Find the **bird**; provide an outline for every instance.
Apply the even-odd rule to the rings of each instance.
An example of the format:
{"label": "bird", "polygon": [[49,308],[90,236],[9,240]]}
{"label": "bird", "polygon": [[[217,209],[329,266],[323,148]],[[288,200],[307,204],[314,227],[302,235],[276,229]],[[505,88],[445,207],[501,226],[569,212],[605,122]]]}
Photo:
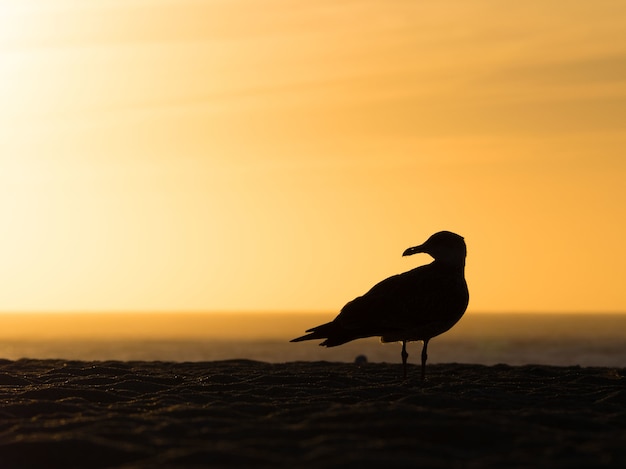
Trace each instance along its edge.
{"label": "bird", "polygon": [[319,346],[334,347],[356,339],[379,336],[382,343],[402,342],[401,356],[403,365],[403,376],[406,381],[408,355],[405,344],[410,341],[422,341],[421,366],[421,379],[425,379],[428,343],[434,337],[446,332],[458,322],[466,311],[469,301],[469,292],[464,273],[467,248],[463,237],[450,231],[440,231],[430,236],[423,244],[406,249],[401,256],[409,256],[419,253],[427,253],[433,258],[432,262],[382,280],[364,294],[346,303],[334,320],[307,330],[306,334],[289,342],[324,339]]}

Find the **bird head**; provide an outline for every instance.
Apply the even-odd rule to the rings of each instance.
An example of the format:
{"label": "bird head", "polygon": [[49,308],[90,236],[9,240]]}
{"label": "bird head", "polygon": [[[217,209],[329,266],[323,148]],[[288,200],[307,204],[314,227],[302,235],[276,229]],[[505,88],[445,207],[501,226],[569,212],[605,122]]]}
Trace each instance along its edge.
{"label": "bird head", "polygon": [[426,253],[432,256],[436,261],[440,261],[448,263],[464,263],[466,255],[466,246],[463,237],[448,231],[441,231],[430,236],[427,241],[420,245],[408,248],[404,251],[403,256],[409,256],[418,253]]}

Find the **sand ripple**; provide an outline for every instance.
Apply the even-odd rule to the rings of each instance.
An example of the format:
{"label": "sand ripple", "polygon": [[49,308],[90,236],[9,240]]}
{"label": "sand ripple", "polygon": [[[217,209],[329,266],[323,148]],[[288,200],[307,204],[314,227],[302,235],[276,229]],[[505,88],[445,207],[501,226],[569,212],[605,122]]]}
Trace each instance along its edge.
{"label": "sand ripple", "polygon": [[363,366],[325,362],[272,364],[243,360],[197,363],[137,362],[88,362],[45,360],[0,361],[0,467],[4,469],[38,467],[88,468],[225,467],[295,466],[300,467],[620,467],[626,464],[626,369],[534,366],[513,367],[446,364],[429,366],[429,381],[419,382],[417,368],[411,367],[412,382],[402,383],[400,364],[367,364]]}

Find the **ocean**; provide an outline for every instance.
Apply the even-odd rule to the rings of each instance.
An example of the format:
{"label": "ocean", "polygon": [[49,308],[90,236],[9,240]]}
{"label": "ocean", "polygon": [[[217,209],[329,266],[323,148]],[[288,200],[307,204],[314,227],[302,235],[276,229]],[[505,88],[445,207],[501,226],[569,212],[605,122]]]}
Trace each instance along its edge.
{"label": "ocean", "polygon": [[[246,359],[276,363],[299,361],[353,362],[357,356],[365,356],[369,362],[400,363],[400,344],[382,344],[375,338],[357,340],[334,348],[318,347],[318,341],[290,343],[290,339],[303,334],[305,329],[334,319],[335,313],[230,313],[128,313],[0,314],[0,358],[12,360],[24,358],[40,359],[196,362],[235,359]],[[539,314],[535,313],[485,314],[468,312],[452,330],[431,340],[429,347],[429,363],[507,364],[512,365],[536,364],[541,365],[626,367],[626,314]],[[409,363],[418,364],[421,350],[421,343],[409,343]]]}

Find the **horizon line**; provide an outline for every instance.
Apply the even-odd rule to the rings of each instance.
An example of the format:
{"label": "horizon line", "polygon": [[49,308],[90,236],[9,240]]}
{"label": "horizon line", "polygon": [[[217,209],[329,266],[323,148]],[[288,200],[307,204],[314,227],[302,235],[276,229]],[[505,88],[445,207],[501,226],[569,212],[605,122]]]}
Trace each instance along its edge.
{"label": "horizon line", "polygon": [[[282,315],[305,314],[309,315],[326,314],[339,314],[340,309],[327,310],[317,309],[301,309],[297,310],[279,309],[186,309],[160,309],[156,310],[142,309],[113,309],[109,310],[101,309],[92,309],[79,310],[72,309],[68,310],[0,310],[0,315],[48,315],[99,314],[118,314],[116,315],[135,314],[139,315],[146,314],[166,315],[175,314],[187,314],[191,315],[202,314],[249,314],[256,315],[269,314]],[[510,310],[486,310],[474,311],[468,310],[466,314],[492,315],[541,314],[626,314],[626,309],[622,310]]]}

